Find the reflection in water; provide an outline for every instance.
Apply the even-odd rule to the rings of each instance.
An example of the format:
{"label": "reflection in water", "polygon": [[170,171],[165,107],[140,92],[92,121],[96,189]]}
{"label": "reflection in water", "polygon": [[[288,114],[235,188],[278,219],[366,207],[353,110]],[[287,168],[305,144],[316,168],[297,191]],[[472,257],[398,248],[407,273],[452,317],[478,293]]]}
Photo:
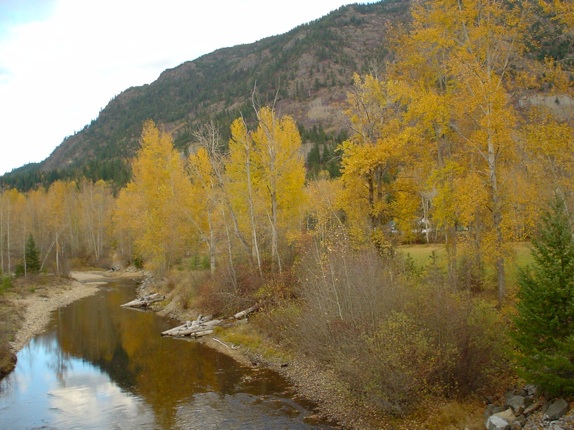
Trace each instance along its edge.
{"label": "reflection in water", "polygon": [[18,355],[17,369],[1,383],[8,388],[0,394],[0,428],[13,429],[38,428],[55,428],[59,429],[72,428],[113,428],[116,421],[121,421],[121,428],[154,428],[154,415],[140,399],[122,390],[105,374],[84,360],[72,357],[64,353],[58,353],[57,339],[52,333],[35,338]]}
{"label": "reflection in water", "polygon": [[[313,428],[303,420],[311,412],[289,398],[289,387],[276,373],[243,368],[228,357],[197,343],[160,337],[161,332],[178,323],[161,319],[152,313],[120,308],[121,304],[133,299],[134,287],[112,285],[97,295],[76,302],[55,312],[49,330],[31,341],[18,355],[18,363],[15,371],[0,383],[0,428],[47,428],[70,429],[74,428],[147,429],[206,429]],[[320,428],[331,428],[323,424]]]}

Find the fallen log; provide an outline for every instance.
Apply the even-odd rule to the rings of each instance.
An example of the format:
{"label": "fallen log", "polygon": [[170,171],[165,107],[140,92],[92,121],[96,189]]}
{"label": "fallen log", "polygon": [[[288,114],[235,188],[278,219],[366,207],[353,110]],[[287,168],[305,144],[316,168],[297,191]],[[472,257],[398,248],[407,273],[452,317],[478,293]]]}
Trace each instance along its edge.
{"label": "fallen log", "polygon": [[125,307],[144,308],[156,302],[164,300],[165,296],[159,294],[159,293],[156,293],[140,298],[135,299],[127,303],[121,305],[121,307]]}
{"label": "fallen log", "polygon": [[163,336],[182,337],[186,336],[195,337],[201,337],[213,333],[213,328],[217,326],[226,326],[240,323],[246,321],[245,317],[260,308],[260,304],[257,304],[237,313],[232,317],[224,319],[217,319],[213,320],[211,316],[203,316],[200,314],[194,321],[186,321],[185,323],[178,326],[162,332],[161,335]]}
{"label": "fallen log", "polygon": [[192,337],[199,338],[197,337],[202,337],[208,335],[213,334],[214,330],[206,330],[202,331],[196,332],[192,334]]}
{"label": "fallen log", "polygon": [[223,324],[224,320],[212,320],[205,322],[199,322],[195,321],[189,322],[189,321],[179,326],[166,331],[162,332],[162,336],[175,336],[173,337],[189,336],[193,335],[197,336],[197,333],[204,331],[211,330],[216,326]]}
{"label": "fallen log", "polygon": [[252,306],[249,308],[235,314],[234,317],[236,319],[241,319],[248,315],[249,314],[259,309],[260,305],[261,304],[254,304],[256,305]]}

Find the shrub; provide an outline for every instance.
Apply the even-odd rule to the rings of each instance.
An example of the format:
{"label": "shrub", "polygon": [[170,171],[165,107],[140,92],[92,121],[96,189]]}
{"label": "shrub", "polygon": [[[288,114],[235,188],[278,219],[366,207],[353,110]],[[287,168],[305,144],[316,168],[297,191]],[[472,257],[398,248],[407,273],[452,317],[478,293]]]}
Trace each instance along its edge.
{"label": "shrub", "polygon": [[354,250],[339,239],[340,247],[317,245],[304,256],[300,265],[302,306],[299,315],[291,325],[291,342],[310,356],[332,367],[357,397],[387,413],[401,415],[411,412],[413,407],[427,396],[460,397],[489,388],[494,374],[507,370],[505,340],[497,312],[494,308],[473,299],[469,292],[460,292],[445,285],[430,283],[435,277],[414,277],[399,256],[382,256],[372,249]]}
{"label": "shrub", "polygon": [[11,277],[7,276],[2,276],[2,282],[0,286],[0,293],[6,291],[12,287],[12,282]]}

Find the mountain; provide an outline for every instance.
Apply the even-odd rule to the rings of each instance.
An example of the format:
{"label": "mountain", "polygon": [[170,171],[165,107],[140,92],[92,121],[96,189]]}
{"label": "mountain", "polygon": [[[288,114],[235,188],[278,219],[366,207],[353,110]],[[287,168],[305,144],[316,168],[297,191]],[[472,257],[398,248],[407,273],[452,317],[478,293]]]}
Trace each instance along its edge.
{"label": "mountain", "polygon": [[[43,162],[28,164],[0,177],[0,186],[17,188],[23,191],[42,185],[47,186],[57,179],[77,179],[84,177],[111,181],[117,189],[130,180],[130,161],[137,151],[143,121],[150,119],[173,135],[175,146],[185,154],[193,143],[193,131],[203,124],[214,121],[226,142],[231,121],[241,116],[251,122],[254,116],[253,106],[273,106],[279,115],[291,115],[297,122],[308,151],[308,170],[311,157],[316,169],[328,169],[332,175],[338,172],[337,166],[327,164],[325,154],[332,154],[337,144],[352,132],[344,114],[347,94],[352,88],[353,74],[380,71],[389,54],[387,39],[395,27],[408,22],[410,0],[384,0],[373,4],[353,4],[342,7],[319,19],[297,27],[285,34],[269,37],[253,43],[221,49],[163,72],[154,83],[127,89],[109,102],[96,119],[75,134],[68,137]],[[536,0],[530,0],[539,10],[530,30],[532,45],[523,61],[540,61],[550,56],[571,68],[574,61],[572,41],[553,17],[546,14]],[[524,97],[529,100],[534,96],[525,92]],[[517,70],[524,65],[515,64]]]}
{"label": "mountain", "polygon": [[175,146],[185,152],[192,141],[192,131],[200,125],[212,121],[218,125],[226,138],[233,120],[241,115],[249,121],[254,117],[253,100],[259,105],[273,105],[279,115],[291,115],[299,124],[304,140],[310,141],[342,139],[348,131],[342,111],[355,72],[364,73],[385,58],[385,41],[391,23],[404,21],[408,14],[409,0],[386,0],[378,3],[365,5],[355,4],[342,7],[326,16],[282,34],[251,43],[218,50],[165,71],[152,84],[129,88],[110,101],[96,119],[75,134],[66,138],[45,161],[24,166],[1,177],[0,182],[24,191],[40,184],[47,185],[57,179],[76,179],[83,176],[93,179],[111,180],[118,186],[125,184],[130,178],[129,161],[136,152],[143,122],[150,118],[173,135]]}

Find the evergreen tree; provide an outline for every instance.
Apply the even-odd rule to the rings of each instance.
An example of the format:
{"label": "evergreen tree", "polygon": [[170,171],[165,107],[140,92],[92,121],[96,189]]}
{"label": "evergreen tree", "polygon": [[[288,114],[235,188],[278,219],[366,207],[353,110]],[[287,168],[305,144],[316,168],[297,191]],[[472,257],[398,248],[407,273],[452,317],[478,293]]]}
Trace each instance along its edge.
{"label": "evergreen tree", "polygon": [[36,244],[32,234],[30,234],[26,242],[25,248],[25,252],[26,272],[29,273],[35,273],[39,272],[41,266],[40,265],[39,251]]}
{"label": "evergreen tree", "polygon": [[534,383],[543,391],[551,395],[574,395],[574,241],[569,217],[563,201],[557,197],[543,215],[540,232],[533,242],[533,265],[519,271],[518,313],[515,319],[515,328],[513,336],[518,352],[517,359],[520,374],[528,381]]}
{"label": "evergreen tree", "polygon": [[317,142],[314,142],[312,147],[309,151],[307,155],[306,164],[308,175],[314,178],[320,170],[321,156],[319,145]]}

